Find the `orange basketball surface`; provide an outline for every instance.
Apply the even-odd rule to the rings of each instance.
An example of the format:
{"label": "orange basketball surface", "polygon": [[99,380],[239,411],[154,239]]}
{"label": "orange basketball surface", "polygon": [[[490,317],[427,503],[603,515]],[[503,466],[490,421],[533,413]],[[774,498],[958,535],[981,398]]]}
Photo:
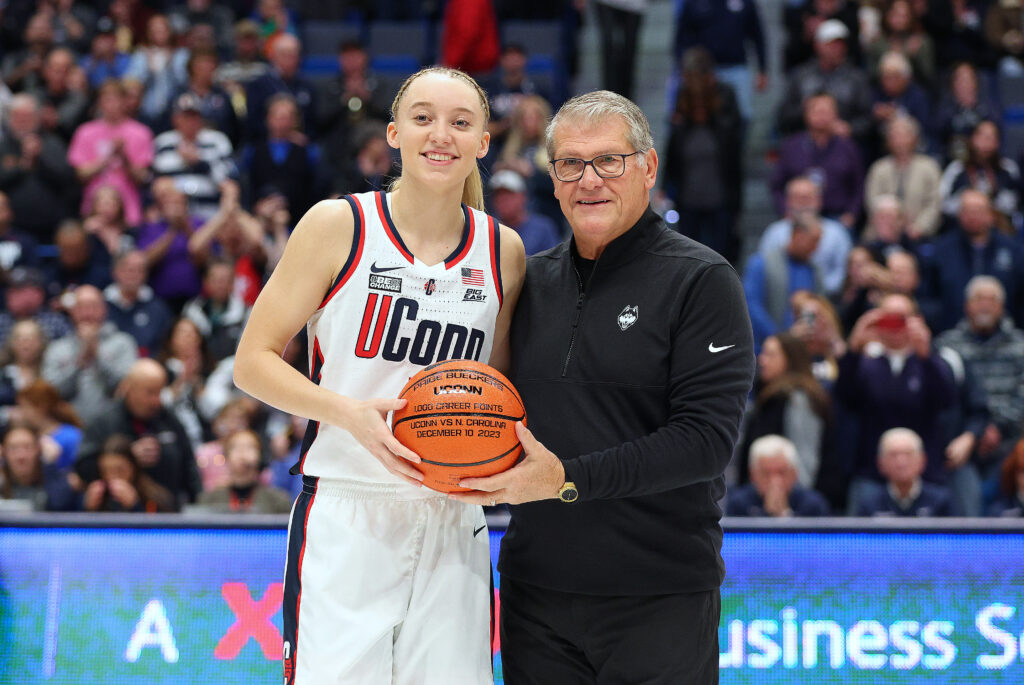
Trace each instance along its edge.
{"label": "orange basketball surface", "polygon": [[424,485],[440,492],[465,492],[456,484],[464,478],[488,476],[504,471],[516,463],[522,451],[514,426],[517,421],[526,421],[525,410],[518,392],[504,375],[486,364],[464,360],[447,360],[427,367],[412,377],[398,396],[409,401],[404,408],[393,413],[393,433],[399,441],[421,457],[422,463],[414,464],[424,475]]}

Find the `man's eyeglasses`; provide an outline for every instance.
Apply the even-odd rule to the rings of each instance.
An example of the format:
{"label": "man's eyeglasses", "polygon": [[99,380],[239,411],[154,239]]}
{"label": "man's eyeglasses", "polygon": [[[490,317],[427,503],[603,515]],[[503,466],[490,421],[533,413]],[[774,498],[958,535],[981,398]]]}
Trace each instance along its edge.
{"label": "man's eyeglasses", "polygon": [[626,158],[642,153],[640,151],[636,151],[627,154],[617,153],[611,153],[600,155],[590,160],[585,160],[578,158],[562,158],[549,161],[557,179],[563,182],[571,182],[579,180],[583,176],[588,165],[592,166],[596,174],[603,179],[610,179],[622,176],[626,169]]}

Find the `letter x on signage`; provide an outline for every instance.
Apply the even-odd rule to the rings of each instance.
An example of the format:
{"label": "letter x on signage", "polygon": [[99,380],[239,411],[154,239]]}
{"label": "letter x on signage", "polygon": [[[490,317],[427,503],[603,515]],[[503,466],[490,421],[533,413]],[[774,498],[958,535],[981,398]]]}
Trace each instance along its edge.
{"label": "letter x on signage", "polygon": [[283,584],[279,582],[269,584],[260,601],[253,600],[245,583],[232,582],[222,585],[222,596],[237,618],[221,639],[214,650],[215,659],[230,660],[236,658],[250,638],[255,639],[260,646],[265,658],[269,660],[279,660],[282,652],[282,637],[278,628],[271,622],[271,618],[281,608],[283,596]]}

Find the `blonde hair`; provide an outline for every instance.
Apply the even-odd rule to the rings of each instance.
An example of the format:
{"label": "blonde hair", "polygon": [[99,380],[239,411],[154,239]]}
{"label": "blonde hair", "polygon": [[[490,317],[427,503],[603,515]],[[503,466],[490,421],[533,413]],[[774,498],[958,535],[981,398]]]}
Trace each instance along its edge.
{"label": "blonde hair", "polygon": [[[398,90],[391,107],[392,120],[397,121],[401,102],[410,84],[422,75],[437,74],[461,81],[471,86],[477,92],[484,115],[484,122],[485,129],[490,116],[490,111],[487,95],[478,83],[468,74],[460,70],[448,67],[436,66],[429,66],[411,75],[406,79]],[[484,200],[482,179],[480,173],[479,166],[474,166],[473,170],[465,180],[462,198],[463,203],[480,211],[484,211]],[[399,188],[401,177],[393,181],[390,187],[391,192]]]}
{"label": "blonde hair", "polygon": [[[511,117],[512,123],[500,156],[500,161],[507,162],[516,159],[531,142],[545,142],[544,138],[547,123],[551,120],[552,113],[551,106],[541,95],[525,95],[519,101]],[[530,141],[525,138],[522,123],[526,110],[531,107],[535,107],[545,122],[545,130],[540,131],[540,141]],[[546,145],[540,145],[531,160],[535,166],[546,174],[548,159]]]}

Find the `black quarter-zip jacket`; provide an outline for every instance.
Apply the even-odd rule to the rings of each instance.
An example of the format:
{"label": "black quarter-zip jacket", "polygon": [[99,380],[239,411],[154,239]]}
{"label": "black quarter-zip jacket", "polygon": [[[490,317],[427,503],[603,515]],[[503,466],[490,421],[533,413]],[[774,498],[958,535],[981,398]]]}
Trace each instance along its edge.
{"label": "black quarter-zip jacket", "polygon": [[512,578],[554,590],[599,595],[647,595],[703,591],[720,586],[724,575],[719,501],[724,491],[723,474],[733,450],[754,369],[752,331],[741,284],[733,268],[712,250],[670,230],[649,207],[635,226],[606,246],[585,283],[573,259],[575,248],[571,240],[528,260],[526,278],[512,325],[512,380],[524,399],[529,426],[536,438],[562,460],[568,478],[578,486],[580,499],[572,505],[549,499],[511,507],[512,518],[501,548],[499,571]]}

